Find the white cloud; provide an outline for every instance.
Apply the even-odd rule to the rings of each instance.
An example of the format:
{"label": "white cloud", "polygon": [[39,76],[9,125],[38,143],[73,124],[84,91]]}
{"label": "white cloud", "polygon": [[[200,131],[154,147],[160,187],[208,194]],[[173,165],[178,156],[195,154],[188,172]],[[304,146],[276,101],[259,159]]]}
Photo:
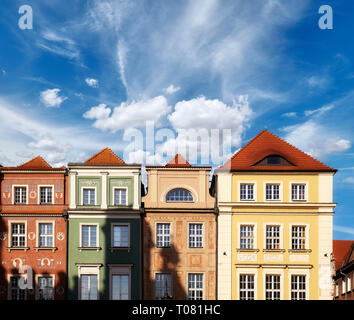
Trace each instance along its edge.
{"label": "white cloud", "polygon": [[348,177],[344,179],[343,182],[346,183],[350,184],[354,184],[354,177]]}
{"label": "white cloud", "polygon": [[162,156],[158,153],[151,154],[149,151],[137,150],[129,153],[128,156],[125,160],[126,163],[140,163],[144,165],[160,165],[164,164],[164,160]]}
{"label": "white cloud", "polygon": [[96,79],[90,78],[86,78],[85,81],[87,84],[89,86],[94,88],[98,88],[99,84],[99,81]]}
{"label": "white cloud", "polygon": [[333,227],[334,231],[342,232],[343,233],[347,233],[353,235],[354,235],[354,228],[350,227],[349,227],[334,225]]}
{"label": "white cloud", "polygon": [[289,113],[285,113],[280,116],[285,117],[286,117],[290,118],[298,116],[297,115],[297,113],[295,112],[287,112]]}
{"label": "white cloud", "polygon": [[40,99],[43,104],[47,107],[60,107],[60,106],[64,100],[65,101],[67,98],[59,95],[60,89],[56,88],[52,89],[49,89],[45,90],[40,93]]}
{"label": "white cloud", "polygon": [[178,86],[174,86],[172,83],[171,85],[164,89],[163,88],[164,93],[168,94],[172,94],[178,92],[181,88]]}
{"label": "white cloud", "polygon": [[144,127],[147,121],[154,121],[157,127],[163,117],[170,112],[171,108],[164,96],[158,96],[148,100],[134,101],[130,103],[121,103],[121,105],[114,108],[113,111],[104,104],[100,104],[99,106],[93,107],[82,116],[85,118],[95,120],[93,126],[104,131],[111,131],[113,134],[119,130],[124,129]]}
{"label": "white cloud", "polygon": [[321,107],[317,109],[311,110],[305,110],[304,112],[305,116],[314,116],[312,115],[320,116],[327,112],[328,111],[332,110],[334,107],[334,105],[327,105],[322,107]]}
{"label": "white cloud", "polygon": [[317,123],[313,120],[310,120],[304,123],[286,127],[282,129],[285,133],[284,139],[295,146],[316,158],[322,159],[327,155],[335,153],[339,153],[347,150],[351,147],[351,143],[349,140],[339,137],[334,133],[323,126]]}
{"label": "white cloud", "polygon": [[328,77],[324,76],[311,76],[306,80],[309,87],[312,88],[324,88],[330,83],[330,79]]}

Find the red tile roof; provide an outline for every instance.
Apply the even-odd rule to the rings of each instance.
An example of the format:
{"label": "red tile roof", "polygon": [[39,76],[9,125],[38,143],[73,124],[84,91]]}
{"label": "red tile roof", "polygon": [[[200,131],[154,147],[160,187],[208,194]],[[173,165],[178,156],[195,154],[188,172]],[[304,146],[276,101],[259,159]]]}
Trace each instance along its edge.
{"label": "red tile roof", "polygon": [[354,245],[354,241],[346,240],[333,240],[333,254],[335,261],[335,267],[337,271],[342,265],[352,245],[353,243]]}
{"label": "red tile roof", "polygon": [[124,161],[119,158],[112,150],[107,147],[96,154],[84,162],[87,164],[98,165],[123,164],[125,164]]}
{"label": "red tile roof", "polygon": [[38,156],[16,167],[2,167],[1,170],[14,170],[12,171],[19,170],[30,170],[41,171],[45,171],[50,170],[48,171],[53,171],[65,170],[65,167],[54,168],[47,163],[41,156]]}
{"label": "red tile roof", "polygon": [[176,154],[174,158],[164,166],[167,167],[179,167],[190,168],[191,166],[189,162],[181,155],[180,154]]}
{"label": "red tile roof", "polygon": [[[324,164],[268,131],[267,130],[263,130],[242,148],[230,159],[216,170],[245,171],[330,171],[335,172],[336,170]],[[277,155],[284,158],[293,165],[279,165],[269,166],[261,165],[253,166],[257,163],[269,155]]]}

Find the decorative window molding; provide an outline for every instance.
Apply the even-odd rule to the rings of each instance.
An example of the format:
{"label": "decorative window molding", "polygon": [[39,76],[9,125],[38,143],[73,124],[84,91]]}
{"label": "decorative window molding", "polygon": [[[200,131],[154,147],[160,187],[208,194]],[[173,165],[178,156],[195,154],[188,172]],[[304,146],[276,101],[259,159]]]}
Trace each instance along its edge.
{"label": "decorative window molding", "polygon": [[203,248],[204,246],[204,224],[202,223],[189,222],[188,225],[188,247],[191,248]]}
{"label": "decorative window molding", "polygon": [[[80,223],[80,238],[79,245],[80,243],[79,251],[87,249],[88,250],[95,250],[99,251],[101,248],[99,245],[99,223]],[[83,241],[83,227],[87,227],[89,228],[88,231],[89,232],[88,237],[88,246],[84,246]],[[91,243],[94,242],[92,238],[91,240],[91,228],[89,227],[96,227],[96,243]]]}
{"label": "decorative window molding", "polygon": [[263,240],[264,242],[263,251],[268,251],[266,250],[273,251],[286,251],[282,248],[284,248],[283,235],[283,224],[281,223],[273,222],[271,223],[264,223],[263,226],[263,233],[264,237]]}
{"label": "decorative window molding", "polygon": [[[307,181],[290,181],[289,184],[289,202],[308,202],[309,200],[309,182]],[[293,191],[293,186],[302,186],[304,187],[304,191],[303,192],[299,189],[296,190],[295,195]],[[294,195],[298,196],[295,198],[292,196]],[[303,198],[302,196],[303,194]]]}
{"label": "decorative window molding", "polygon": [[[268,268],[270,269],[264,269],[263,276],[263,286],[264,300],[284,300],[284,270],[282,269],[274,269]],[[268,279],[268,284],[267,282]]]}
{"label": "decorative window molding", "polygon": [[[264,181],[263,186],[263,192],[264,192],[263,196],[264,198],[264,202],[282,202],[283,200],[283,182],[281,181]],[[272,197],[270,198],[268,198],[267,200],[267,185],[268,187],[268,196]],[[278,199],[277,197],[278,195]]]}
{"label": "decorative window molding", "polygon": [[[97,206],[97,198],[98,196],[97,191],[97,187],[86,186],[82,186],[81,189],[81,205],[84,206]],[[87,203],[87,205],[84,201],[84,191],[87,190],[94,190],[94,204],[92,204],[91,201],[88,201],[91,203]],[[89,194],[89,199],[90,199],[91,193],[90,191]]]}
{"label": "decorative window molding", "polygon": [[205,283],[204,285],[205,280],[204,277],[205,279],[204,273],[188,273],[187,276],[188,299],[189,300],[203,300],[204,298],[204,291]]}
{"label": "decorative window molding", "polygon": [[260,251],[258,250],[257,239],[257,223],[253,222],[239,222],[237,225],[237,247],[238,251],[255,250]]}
{"label": "decorative window molding", "polygon": [[[122,187],[115,186],[113,187],[112,200],[112,206],[128,206],[128,187],[126,187],[122,186]],[[124,190],[125,192],[124,202],[122,196],[123,193],[121,192],[118,194],[117,194],[120,201],[118,203],[116,200],[116,190]]]}
{"label": "decorative window molding", "polygon": [[[193,198],[193,202],[191,203],[196,203],[199,201],[198,198],[198,194],[196,190],[192,187],[189,185],[179,184],[175,184],[177,185],[171,185],[162,192],[161,193],[160,198],[160,202],[166,202],[166,197],[169,192],[176,189],[184,189],[188,191],[192,194]],[[190,203],[192,202],[187,202]]]}
{"label": "decorative window molding", "polygon": [[[309,239],[310,231],[310,225],[307,223],[298,222],[300,223],[293,223],[289,224],[289,251],[292,252],[299,252],[303,251],[304,252],[311,252],[310,247]],[[293,226],[294,228],[299,227],[304,227],[305,229],[305,234],[303,235],[304,234],[299,234],[299,232],[301,233],[301,229],[297,229],[296,235],[295,233],[296,239],[296,243],[297,245],[293,247]],[[305,239],[304,247],[302,246],[301,245],[301,239]],[[296,236],[297,233],[298,236]]]}
{"label": "decorative window molding", "polygon": [[55,296],[55,274],[36,274],[35,277],[35,288],[36,286],[35,295],[35,299],[38,300],[54,300]]}
{"label": "decorative window molding", "polygon": [[156,222],[155,225],[155,239],[156,247],[160,248],[167,247],[171,247],[171,229],[172,223],[168,222]]}
{"label": "decorative window molding", "polygon": [[[248,181],[244,180],[242,181],[238,181],[237,184],[238,185],[237,192],[237,200],[238,202],[245,201],[250,201],[257,202],[257,182],[255,181]],[[252,186],[252,191],[250,194],[247,187],[245,188],[247,189],[245,194],[246,196],[246,198],[243,199],[242,194],[245,193],[241,190],[242,186],[242,185],[249,186],[249,185]],[[247,196],[251,195],[252,194],[253,196],[254,197],[250,198]]]}
{"label": "decorative window molding", "polygon": [[[45,249],[54,251],[58,248],[55,247],[55,221],[53,220],[37,220],[36,223],[36,248],[35,246],[36,251],[41,250],[45,250]],[[40,243],[41,238],[41,234],[40,225],[51,225],[52,232],[50,236],[48,233],[44,233],[43,237],[46,238],[45,242],[46,246]],[[49,240],[50,243],[51,241],[51,245],[50,246],[48,242],[49,237],[52,240]],[[48,232],[47,228],[44,228],[44,232]]]}
{"label": "decorative window molding", "polygon": [[99,291],[100,293],[100,267],[102,267],[102,264],[76,264],[78,268],[78,300],[89,300],[83,298],[82,294],[87,294],[82,289],[84,285],[88,284],[87,288],[88,294],[88,298],[92,298],[91,300],[99,300],[100,296]]}
{"label": "decorative window molding", "polygon": [[[288,281],[289,299],[291,300],[294,298],[298,299],[300,298],[304,300],[309,300],[310,298],[309,293],[310,273],[308,269],[293,269],[289,267],[288,274]],[[301,285],[302,287],[305,283],[305,290],[303,287],[299,289],[297,285],[293,287],[295,289],[292,289],[292,277],[295,276],[304,276],[305,278],[305,282],[301,281],[304,279],[298,279],[297,284],[299,281],[303,284]],[[292,294],[293,291],[293,296]]]}
{"label": "decorative window molding", "polygon": [[248,267],[246,268],[238,268],[236,269],[237,289],[237,300],[241,300],[240,291],[241,293],[240,282],[240,277],[241,275],[245,275],[254,276],[254,289],[253,287],[254,295],[254,300],[258,300],[258,272],[257,265],[253,268]]}
{"label": "decorative window molding", "polygon": [[[29,186],[27,185],[21,185],[15,184],[17,185],[12,185],[12,204],[15,205],[22,205],[27,204],[28,206],[29,200],[29,193],[28,195]],[[19,190],[15,188],[21,188],[21,191],[16,191]],[[23,193],[23,187],[25,190],[24,196]],[[23,198],[25,198],[25,201],[23,201]],[[15,193],[18,192],[17,194]]]}
{"label": "decorative window molding", "polygon": [[[27,242],[27,221],[25,220],[9,220],[8,223],[9,236],[8,237],[8,245],[7,249],[8,251],[15,250],[23,250],[27,251],[29,248]],[[17,225],[16,227],[14,226]]]}
{"label": "decorative window molding", "polygon": [[189,203],[194,202],[194,199],[192,194],[189,190],[181,188],[177,188],[170,191],[166,194],[166,202],[169,203],[173,202],[182,203]]}
{"label": "decorative window molding", "polygon": [[27,300],[27,293],[28,295],[27,289],[20,289],[18,285],[18,283],[19,279],[24,278],[25,283],[27,280],[27,274],[11,274],[9,275],[8,276],[8,300]]}
{"label": "decorative window molding", "polygon": [[[43,205],[54,204],[54,185],[38,185],[37,198],[37,203]],[[47,200],[43,202],[42,199],[42,188],[48,188],[43,195],[43,199],[45,200]],[[51,192],[48,192],[49,190],[50,187]],[[47,201],[48,200],[52,200],[51,201]]]}

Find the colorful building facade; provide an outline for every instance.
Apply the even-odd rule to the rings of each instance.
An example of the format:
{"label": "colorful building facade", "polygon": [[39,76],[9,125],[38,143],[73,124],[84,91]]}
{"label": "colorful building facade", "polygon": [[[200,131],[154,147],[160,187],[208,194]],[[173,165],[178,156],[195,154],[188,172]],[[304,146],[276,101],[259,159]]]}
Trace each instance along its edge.
{"label": "colorful building facade", "polygon": [[75,300],[124,300],[141,298],[141,254],[141,165],[130,165],[125,163],[107,147],[83,163],[69,163],[69,194],[68,227],[69,240],[68,251],[68,298]]}
{"label": "colorful building facade", "polygon": [[305,300],[332,299],[331,261],[332,245],[332,218],[335,205],[333,201],[333,176],[336,171],[313,158],[267,131],[265,129],[253,139],[222,166],[216,169],[213,181],[213,189],[216,195],[219,212],[218,223],[218,299],[251,300]]}
{"label": "colorful building facade", "polygon": [[211,167],[203,167],[191,166],[181,155],[176,155],[166,166],[147,166],[148,180],[148,194],[142,198],[144,205],[144,227],[143,231],[144,261],[144,299],[206,299],[216,299],[216,222],[215,199],[209,194],[209,179]]}
{"label": "colorful building facade", "polygon": [[36,157],[30,161],[17,167],[0,167],[1,181],[0,246],[0,300],[64,300],[66,296],[66,260],[67,244],[66,221],[64,212],[67,207],[67,177],[65,168],[53,168],[40,157]]}

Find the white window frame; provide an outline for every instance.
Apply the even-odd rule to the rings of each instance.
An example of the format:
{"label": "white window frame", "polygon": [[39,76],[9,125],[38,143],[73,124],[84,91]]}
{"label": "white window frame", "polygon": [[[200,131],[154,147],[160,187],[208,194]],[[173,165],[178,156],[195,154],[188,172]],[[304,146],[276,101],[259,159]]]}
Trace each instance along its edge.
{"label": "white window frame", "polygon": [[[204,300],[205,292],[205,276],[204,272],[188,272],[187,275],[187,286],[186,284],[187,292],[187,300]],[[202,288],[191,288],[191,290],[190,291],[189,284],[189,275],[202,275]],[[202,294],[202,298],[200,299],[190,299],[189,296],[189,291],[200,292],[201,290]],[[194,282],[195,284],[195,281]]]}
{"label": "white window frame", "polygon": [[[309,182],[307,181],[290,181],[289,184],[289,202],[308,202],[309,200]],[[305,191],[304,195],[305,199],[293,199],[292,196],[292,186],[295,185],[304,185],[305,187]]]}
{"label": "white window frame", "polygon": [[[24,280],[26,283],[27,279],[27,274],[10,274],[7,276],[8,282],[8,300],[17,301],[21,301],[19,300],[13,300],[12,297],[12,291],[11,278],[14,277],[20,279],[20,278],[24,278],[26,280]],[[25,296],[24,300],[27,300],[28,298],[28,290],[26,289],[22,289],[26,292],[24,292]],[[17,290],[22,290],[18,288]]]}
{"label": "white window frame", "polygon": [[[279,276],[279,283],[280,287],[279,290],[270,289],[271,292],[279,291],[280,295],[279,300],[283,300],[284,299],[283,290],[283,283],[284,273],[282,269],[265,269],[263,275],[263,282],[264,286],[263,290],[264,294],[264,300],[266,300],[267,296],[267,281],[266,283],[267,276]],[[275,299],[267,299],[270,300],[277,300]]]}
{"label": "white window frame", "polygon": [[309,250],[310,248],[310,243],[309,239],[310,231],[310,224],[302,222],[297,222],[299,223],[293,223],[289,224],[289,249],[295,251],[301,251],[301,249],[297,249],[292,249],[292,228],[298,226],[305,227],[305,249],[302,249],[303,250]]}
{"label": "white window frame", "polygon": [[[37,219],[36,224],[36,247],[40,248],[51,248],[55,247],[55,221],[51,221],[43,220],[44,221],[39,220],[39,222]],[[51,224],[52,226],[52,232],[53,230],[52,237],[52,246],[50,247],[43,246],[43,247],[40,246],[40,224]]]}
{"label": "white window frame", "polygon": [[53,299],[50,300],[55,300],[55,283],[56,277],[55,279],[55,274],[36,274],[35,277],[35,283],[36,287],[35,294],[35,299],[38,300],[39,300],[39,289],[40,291],[39,282],[39,278],[52,278],[53,284]]}
{"label": "white window frame", "polygon": [[349,273],[346,278],[346,289],[347,293],[350,293],[352,291],[351,286],[351,274]]}
{"label": "white window frame", "polygon": [[[80,223],[80,248],[95,248],[100,247],[99,242],[99,223]],[[84,226],[96,226],[96,233],[97,231],[96,238],[96,246],[92,246],[84,247],[82,245],[82,227]]]}
{"label": "white window frame", "polygon": [[[128,194],[128,187],[122,186],[115,186],[113,187],[112,202],[112,206],[128,206],[128,197],[129,199]],[[126,191],[126,195],[125,199],[126,204],[116,204],[115,201],[115,190],[124,190]]]}
{"label": "white window frame", "polygon": [[[29,203],[29,186],[27,185],[21,185],[15,184],[17,185],[12,185],[12,204],[15,205],[28,205]],[[15,203],[15,188],[25,188],[26,190],[26,202],[24,203]]]}
{"label": "white window frame", "polygon": [[[98,195],[97,192],[97,187],[93,186],[95,187],[89,186],[82,186],[81,189],[81,205],[84,206],[97,206],[97,199]],[[94,204],[84,204],[84,189],[95,190],[95,199]]]}
{"label": "white window frame", "polygon": [[[237,240],[237,249],[244,250],[256,250],[258,249],[257,236],[257,223],[253,222],[238,222],[237,227],[237,235],[238,233]],[[245,248],[241,249],[241,226],[253,226],[253,247],[254,248],[250,249]]]}
{"label": "white window frame", "polygon": [[310,294],[309,288],[310,278],[310,274],[309,270],[289,268],[288,273],[288,280],[289,300],[291,300],[291,294],[292,290],[291,286],[292,282],[291,281],[291,277],[292,275],[297,276],[295,275],[305,276],[305,280],[306,290],[305,289],[306,295],[305,300],[310,300],[309,292]]}
{"label": "white window frame", "polygon": [[[37,191],[38,196],[37,203],[40,204],[44,205],[49,204],[54,204],[54,185],[38,185],[38,193]],[[41,201],[41,190],[42,186],[44,188],[51,188],[52,192],[52,200],[51,202],[47,202],[42,204]]]}
{"label": "white window frame", "polygon": [[[111,247],[114,248],[129,248],[131,243],[130,238],[131,233],[130,232],[130,223],[117,223],[113,222],[115,223],[111,223]],[[126,246],[114,246],[114,227],[116,227],[117,226],[127,226],[128,228],[128,245]]]}
{"label": "white window frame", "polygon": [[[283,237],[283,224],[278,222],[273,222],[269,223],[264,223],[263,225],[264,243],[264,250],[283,250],[284,246]],[[279,227],[279,248],[267,248],[267,227]]]}
{"label": "white window frame", "polygon": [[[283,182],[281,181],[264,181],[264,187],[263,185],[264,195],[264,202],[282,202],[283,200]],[[267,199],[266,195],[267,195],[266,191],[267,185],[279,185],[279,199]]]}
{"label": "white window frame", "polygon": [[113,292],[112,279],[113,275],[127,275],[128,277],[128,300],[131,300],[131,269],[132,265],[109,265],[110,272],[109,273],[109,298],[111,301],[113,296]]}
{"label": "white window frame", "polygon": [[[23,220],[9,220],[8,223],[9,236],[8,239],[8,247],[11,248],[25,248],[28,246],[27,243],[27,235],[28,237],[27,231],[28,233],[27,225],[27,221]],[[12,224],[24,224],[25,226],[25,236],[24,234],[25,240],[25,245],[23,246],[12,246]]]}
{"label": "white window frame", "polygon": [[[240,273],[238,277],[238,288],[239,300],[241,300],[241,295],[241,291],[246,292],[247,298],[249,292],[253,292],[253,299],[242,299],[243,300],[255,300],[256,298],[255,286],[256,278],[255,274],[244,273]],[[247,287],[246,289],[241,289],[241,276],[246,276],[247,278],[245,279],[249,279],[249,277],[253,277],[253,289],[248,288],[249,287],[249,283],[247,280]]]}
{"label": "white window frame", "polygon": [[[198,248],[202,249],[204,246],[204,223],[198,222],[188,222],[187,227],[188,225],[188,248],[194,248],[198,249]],[[192,225],[201,225],[202,230],[202,234],[200,235],[191,235],[190,232],[190,226]],[[190,243],[190,239],[193,238],[195,239],[194,241],[195,245],[197,242],[196,240],[197,238],[201,238],[201,246],[191,246]]]}
{"label": "white window frame", "polygon": [[[238,181],[238,185],[237,200],[239,202],[244,202],[248,201],[257,202],[257,182],[255,181],[247,181],[241,180],[243,181]],[[241,199],[241,185],[253,185],[253,199]]]}
{"label": "white window frame", "polygon": [[240,267],[236,269],[236,294],[237,300],[240,300],[240,275],[253,275],[254,277],[254,300],[258,300],[258,269],[257,267],[251,268],[250,267],[246,268],[240,268]]}
{"label": "white window frame", "polygon": [[[155,222],[155,247],[158,248],[167,248],[171,247],[172,243],[172,223],[167,221],[162,221],[160,222]],[[159,224],[169,224],[170,228],[169,229],[169,238],[170,236],[169,245],[167,246],[158,246],[158,239],[157,241],[158,233],[158,228],[157,228]],[[165,243],[165,241],[162,242]]]}
{"label": "white window frame", "polygon": [[[156,276],[161,274],[165,275],[169,275],[170,277],[170,297],[173,297],[173,277],[171,272],[166,272],[163,271],[159,272],[155,272],[154,275],[154,299],[157,300],[162,300],[157,298],[159,297],[156,296],[156,286],[157,282],[156,280]],[[163,283],[163,287],[164,289],[164,285]]]}

